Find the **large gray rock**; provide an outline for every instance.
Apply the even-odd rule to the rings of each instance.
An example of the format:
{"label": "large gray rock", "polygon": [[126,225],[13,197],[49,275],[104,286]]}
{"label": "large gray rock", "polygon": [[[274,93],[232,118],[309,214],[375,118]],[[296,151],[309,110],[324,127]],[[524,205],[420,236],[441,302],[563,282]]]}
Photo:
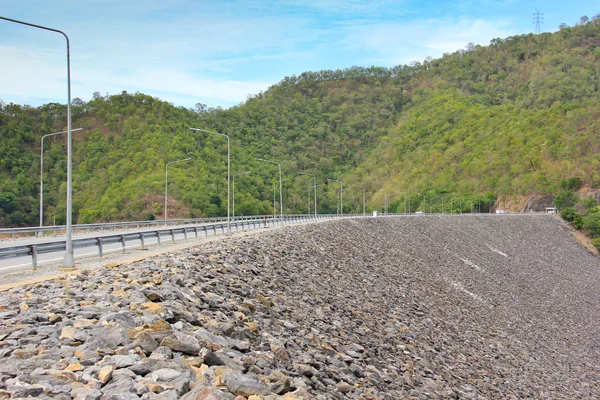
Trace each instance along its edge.
{"label": "large gray rock", "polygon": [[164,346],[170,348],[171,350],[193,355],[198,355],[200,351],[201,347],[197,339],[193,336],[189,335],[179,332],[175,331],[173,337],[166,337],[161,341],[160,346]]}
{"label": "large gray rock", "polygon": [[11,394],[11,398],[21,398],[36,397],[44,393],[44,387],[41,385],[33,385],[21,383],[22,384],[8,385],[6,390]]}
{"label": "large gray rock", "polygon": [[181,372],[174,369],[165,368],[154,371],[150,375],[151,379],[158,382],[163,381],[170,381],[178,377],[182,374]]}
{"label": "large gray rock", "polygon": [[256,379],[249,376],[238,374],[232,373],[226,374],[226,382],[227,390],[232,393],[236,395],[241,396],[248,397],[252,395],[266,395],[270,393],[268,389]]}

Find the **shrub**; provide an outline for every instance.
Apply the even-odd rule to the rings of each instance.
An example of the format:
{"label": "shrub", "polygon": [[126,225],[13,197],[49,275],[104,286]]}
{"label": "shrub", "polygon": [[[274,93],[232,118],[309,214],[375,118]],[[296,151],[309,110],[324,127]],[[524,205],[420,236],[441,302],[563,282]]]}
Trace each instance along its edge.
{"label": "shrub", "polygon": [[578,199],[572,191],[563,191],[556,195],[553,200],[555,207],[561,209],[565,208],[572,207],[576,204]]}
{"label": "shrub", "polygon": [[582,200],[582,204],[583,206],[587,211],[589,213],[597,212],[598,211],[593,209],[597,208],[598,204],[597,200],[594,198],[587,198]]}
{"label": "shrub", "polygon": [[581,230],[583,226],[583,217],[579,214],[577,213],[574,217],[572,223],[573,227],[578,230]]}
{"label": "shrub", "polygon": [[583,186],[583,182],[581,178],[577,177],[574,177],[570,178],[561,180],[560,185],[559,183],[560,188],[566,191],[575,191],[579,189]]}
{"label": "shrub", "polygon": [[573,222],[575,216],[579,215],[579,214],[574,207],[571,207],[561,210],[560,215],[564,220],[569,222]]}
{"label": "shrub", "polygon": [[582,222],[583,228],[591,234],[593,238],[600,237],[600,213],[592,213],[582,218]]}

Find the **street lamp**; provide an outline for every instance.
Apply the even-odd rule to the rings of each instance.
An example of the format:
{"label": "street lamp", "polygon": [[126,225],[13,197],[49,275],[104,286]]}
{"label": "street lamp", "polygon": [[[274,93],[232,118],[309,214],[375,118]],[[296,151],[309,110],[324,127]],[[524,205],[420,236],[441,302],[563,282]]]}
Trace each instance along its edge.
{"label": "street lamp", "polygon": [[255,158],[255,160],[261,161],[278,165],[279,169],[280,192],[280,217],[283,222],[283,209],[282,188],[282,177],[281,164],[278,162],[268,160],[260,158]]}
{"label": "street lamp", "polygon": [[227,182],[227,222],[228,230],[227,234],[229,235],[231,234],[230,213],[230,180],[231,182],[230,175],[230,139],[228,135],[221,133],[202,129],[196,128],[188,128],[194,131],[199,131],[218,135],[223,136],[227,138],[227,167],[228,171]]}
{"label": "street lamp", "polygon": [[[44,138],[55,135],[67,133],[69,131],[63,131],[59,132],[53,133],[43,135],[41,139],[41,147],[40,170],[40,223],[40,227],[43,227],[43,152],[44,148],[43,146]],[[84,128],[78,128],[76,129],[72,129],[71,132],[79,131]]]}
{"label": "street lamp", "polygon": [[433,203],[435,199],[441,198],[442,200],[442,215],[443,213],[443,199],[444,199],[443,195],[441,196],[437,196],[431,199],[430,209],[430,213],[433,213]]}
{"label": "street lamp", "polygon": [[388,200],[387,199],[387,192],[384,188],[384,214],[388,215],[387,214],[388,207],[387,204]]}
{"label": "street lamp", "polygon": [[363,216],[366,216],[366,190],[365,186],[353,185],[350,186],[358,187],[363,189]]}
{"label": "street lamp", "polygon": [[317,213],[317,209],[316,190],[316,186],[317,188],[316,181],[316,175],[302,172],[298,172],[298,174],[312,176],[314,181],[314,210],[315,218],[316,218]]}
{"label": "street lamp", "polygon": [[[276,215],[276,180],[274,180],[273,183],[273,201],[274,219]],[[285,181],[289,180],[287,179],[283,179],[282,182]]]}
{"label": "street lamp", "polygon": [[341,180],[337,180],[329,178],[326,180],[330,181],[334,181],[340,183],[340,216],[343,216],[343,196],[342,198],[343,185]]}
{"label": "street lamp", "polygon": [[412,212],[411,203],[411,201],[412,197],[416,196],[420,196],[419,195],[423,197],[423,201],[425,198],[425,196],[424,195],[420,193],[415,193],[417,194],[412,194],[414,195],[409,196],[409,212]]}
{"label": "street lamp", "polygon": [[232,211],[232,215],[235,220],[235,178],[236,176],[249,174],[252,172],[250,171],[246,171],[248,172],[244,172],[232,175],[232,207],[233,207]]}
{"label": "street lamp", "polygon": [[399,193],[404,195],[404,214],[406,214],[406,197],[407,193],[405,192],[399,192]]}
{"label": "street lamp", "polygon": [[[319,184],[321,185],[316,185],[314,188],[315,192],[316,190],[316,189],[323,186],[323,184]],[[310,193],[310,189],[311,189],[309,186],[309,191]],[[316,196],[315,197],[316,199]]]}
{"label": "street lamp", "polygon": [[167,219],[168,201],[167,203],[168,197],[167,198],[168,192],[168,166],[171,164],[187,161],[191,160],[191,158],[188,158],[184,159],[168,162],[165,167],[165,197],[164,218],[165,222]]}
{"label": "street lamp", "polygon": [[[458,197],[459,201],[459,213],[462,214],[462,198],[460,197]],[[456,197],[457,196],[453,196],[451,199],[451,214],[453,214],[454,213],[453,208],[453,202]]]}
{"label": "street lamp", "polygon": [[406,214],[406,194],[408,193],[404,192],[394,192],[394,194],[403,194],[404,196],[404,214]]}
{"label": "street lamp", "polygon": [[0,19],[11,22],[53,32],[58,33],[64,36],[66,40],[67,56],[67,93],[68,97],[67,112],[67,200],[66,215],[67,219],[66,244],[66,249],[63,261],[63,267],[66,269],[73,269],[75,264],[74,259],[72,235],[72,151],[71,146],[72,142],[71,113],[71,91],[70,68],[70,44],[68,36],[63,32],[59,30],[0,16]]}

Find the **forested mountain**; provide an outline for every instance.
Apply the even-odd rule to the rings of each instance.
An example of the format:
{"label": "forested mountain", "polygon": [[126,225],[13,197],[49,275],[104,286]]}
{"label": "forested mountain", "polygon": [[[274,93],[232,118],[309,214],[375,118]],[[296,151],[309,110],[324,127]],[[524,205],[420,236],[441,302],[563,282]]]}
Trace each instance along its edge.
{"label": "forested mountain", "polygon": [[[296,173],[301,171],[318,174],[319,212],[336,212],[339,183],[326,181],[327,177],[344,181],[344,212],[362,212],[362,189],[352,185],[366,186],[368,209],[381,209],[385,190],[392,201],[390,210],[403,211],[402,192],[424,195],[411,197],[411,205],[423,208],[439,204],[430,200],[445,193],[457,210],[459,197],[466,212],[474,201],[486,207],[490,201],[518,195],[553,194],[582,187],[600,187],[600,20],[598,16],[571,27],[563,26],[557,33],[531,34],[493,40],[489,46],[472,46],[442,57],[387,69],[354,67],[341,71],[307,72],[284,80],[232,109],[212,109],[199,104],[194,110],[178,107],[143,94],[95,95],[90,102],[73,101],[73,127],[85,129],[74,134],[74,221],[79,223],[156,218],[163,218],[165,163],[190,157],[190,161],[169,165],[169,218],[226,214],[226,140],[222,136],[192,131],[191,126],[229,134],[232,142],[232,174],[251,170],[252,174],[236,177],[236,214],[272,213],[273,181],[278,175],[276,166],[253,160],[257,156],[281,162],[284,176],[284,212],[306,212],[309,178]],[[36,108],[0,102],[0,226],[35,225],[39,220],[40,136],[66,129],[66,105],[52,103]],[[65,222],[66,173],[65,134],[44,140],[44,224]]]}

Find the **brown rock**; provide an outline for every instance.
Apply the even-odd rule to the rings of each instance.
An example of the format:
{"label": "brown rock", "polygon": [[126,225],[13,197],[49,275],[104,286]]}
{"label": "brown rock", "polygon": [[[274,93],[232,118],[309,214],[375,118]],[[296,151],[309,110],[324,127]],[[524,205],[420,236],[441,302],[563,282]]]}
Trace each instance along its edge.
{"label": "brown rock", "polygon": [[62,321],[62,317],[60,315],[53,313],[48,313],[47,315],[51,324],[54,324]]}
{"label": "brown rock", "polygon": [[257,333],[258,333],[259,330],[257,325],[253,322],[248,322],[244,324],[249,327],[252,332]]}
{"label": "brown rock", "polygon": [[73,339],[75,334],[77,331],[74,327],[70,326],[65,326],[61,331],[61,333],[59,337],[59,339]]}
{"label": "brown rock", "polygon": [[93,319],[79,319],[74,322],[73,326],[77,328],[84,328],[93,326],[96,324],[97,320]]}
{"label": "brown rock", "polygon": [[73,363],[75,364],[71,364],[65,368],[65,370],[74,372],[81,371],[82,371],[86,368],[79,363]]}
{"label": "brown rock", "polygon": [[159,315],[162,315],[166,314],[166,310],[162,305],[155,303],[151,302],[141,303],[141,307],[149,312]]}
{"label": "brown rock", "polygon": [[103,367],[102,367],[98,373],[98,380],[105,384],[109,382],[115,369],[116,368],[112,365],[107,365]]}

